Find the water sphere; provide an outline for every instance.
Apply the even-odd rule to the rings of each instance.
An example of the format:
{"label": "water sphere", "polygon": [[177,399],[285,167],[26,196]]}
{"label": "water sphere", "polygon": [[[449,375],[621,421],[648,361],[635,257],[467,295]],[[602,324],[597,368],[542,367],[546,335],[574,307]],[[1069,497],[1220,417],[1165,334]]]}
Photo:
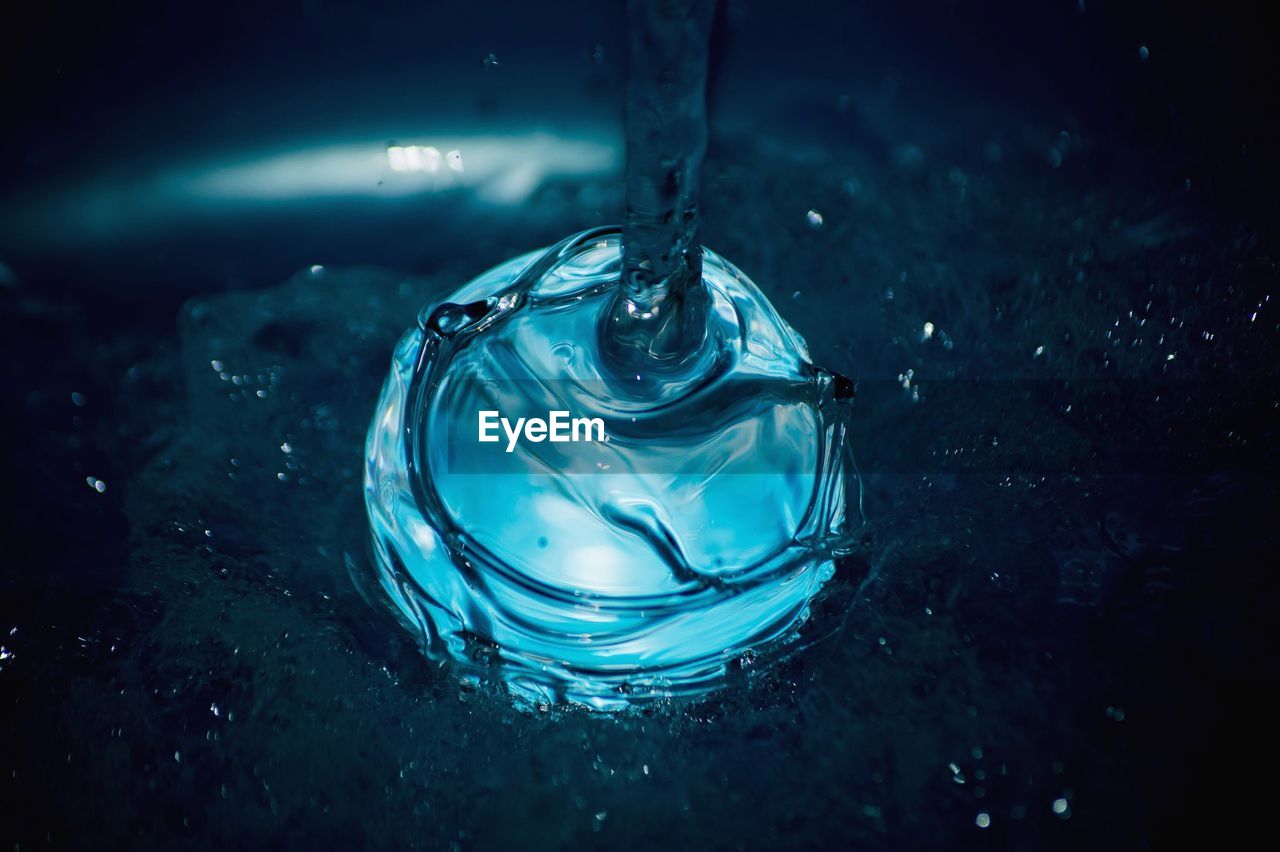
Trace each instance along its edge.
{"label": "water sphere", "polygon": [[530,705],[569,702],[605,709],[713,689],[742,654],[757,655],[792,638],[849,539],[851,490],[857,486],[845,438],[851,382],[812,365],[805,344],[746,276],[698,242],[698,183],[706,140],[705,87],[712,0],[634,0],[627,5],[633,49],[627,97],[627,206],[624,227],[586,230],[550,248],[511,259],[464,286],[443,303],[428,306],[397,347],[367,438],[365,492],[381,582],[406,623],[421,635],[428,653],[451,658],[469,678],[495,677]]}
{"label": "water sphere", "polygon": [[[472,678],[493,673],[529,704],[567,701],[609,710],[647,699],[700,692],[714,687],[737,657],[788,639],[807,615],[808,603],[833,572],[833,560],[847,543],[853,480],[846,442],[848,381],[811,365],[805,345],[745,275],[708,250],[702,268],[716,349],[687,376],[666,374],[657,385],[612,371],[596,334],[620,287],[621,248],[618,228],[587,230],[547,250],[513,259],[472,280],[443,304],[428,307],[399,343],[368,434],[364,485],[381,582],[405,622],[421,635],[429,653],[449,656]],[[481,411],[499,411],[509,420],[557,411],[603,421],[606,441],[478,441],[477,422]]]}

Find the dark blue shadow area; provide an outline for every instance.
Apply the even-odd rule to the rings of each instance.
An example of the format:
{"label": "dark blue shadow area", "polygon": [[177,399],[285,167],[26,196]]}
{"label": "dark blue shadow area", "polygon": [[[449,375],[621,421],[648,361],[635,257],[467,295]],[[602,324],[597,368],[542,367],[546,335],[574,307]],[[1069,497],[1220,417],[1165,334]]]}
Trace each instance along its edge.
{"label": "dark blue shadow area", "polygon": [[5,499],[0,521],[0,842],[19,848],[566,848],[1150,849],[1241,847],[1266,821],[1277,741],[1267,715],[1275,691],[1277,290],[1277,73],[1260,4],[937,2],[810,4],[720,3],[713,38],[710,149],[702,180],[703,241],[749,274],[825,365],[856,384],[851,442],[863,475],[866,525],[786,659],[758,670],[744,664],[724,692],[603,719],[577,710],[519,711],[492,685],[469,686],[421,654],[374,586],[361,481],[365,433],[397,339],[423,307],[499,261],[622,217],[623,18],[620,4],[307,3],[101,6],[55,3],[9,12],[0,64],[0,361]]}

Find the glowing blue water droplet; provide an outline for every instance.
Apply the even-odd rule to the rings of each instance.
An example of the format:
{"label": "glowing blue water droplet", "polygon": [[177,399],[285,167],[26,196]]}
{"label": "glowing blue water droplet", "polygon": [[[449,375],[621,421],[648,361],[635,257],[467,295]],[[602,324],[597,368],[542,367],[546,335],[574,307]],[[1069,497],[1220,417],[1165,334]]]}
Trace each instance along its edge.
{"label": "glowing blue water droplet", "polygon": [[[427,311],[399,343],[368,434],[365,488],[382,585],[403,616],[422,633],[430,652],[451,658],[464,672],[493,674],[532,707],[565,700],[611,710],[653,698],[697,693],[717,686],[731,662],[750,649],[765,651],[793,636],[848,540],[856,479],[848,464],[844,422],[854,384],[810,364],[804,343],[743,274],[709,250],[702,261],[715,349],[665,371],[660,381],[636,383],[611,371],[597,330],[607,318],[621,279],[621,246],[617,229],[597,229],[495,267]],[[477,426],[481,410],[499,412],[511,422],[559,411],[602,422],[606,440],[554,441],[548,430],[482,443]]]}

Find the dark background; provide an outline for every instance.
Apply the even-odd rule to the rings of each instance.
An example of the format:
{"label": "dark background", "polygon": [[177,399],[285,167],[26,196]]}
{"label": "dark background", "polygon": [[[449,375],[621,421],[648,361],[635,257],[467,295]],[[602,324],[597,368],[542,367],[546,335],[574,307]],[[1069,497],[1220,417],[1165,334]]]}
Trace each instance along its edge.
{"label": "dark background", "polygon": [[[7,131],[0,138],[0,200],[7,200],[0,256],[14,271],[45,286],[95,290],[88,277],[116,290],[181,291],[271,283],[318,259],[425,269],[435,248],[403,223],[409,216],[338,199],[333,207],[266,211],[251,246],[225,216],[168,223],[162,234],[132,233],[127,245],[71,234],[35,247],[28,231],[15,235],[25,204],[45,192],[110,178],[128,182],[171,165],[325,140],[456,127],[561,130],[619,123],[625,55],[617,3],[421,3],[138,3],[122,8],[50,1],[7,10],[0,73]],[[885,127],[920,140],[932,129],[953,148],[956,162],[978,161],[992,129],[1085,132],[1093,151],[1089,167],[1133,176],[1132,156],[1142,170],[1196,182],[1196,188],[1267,212],[1274,189],[1277,73],[1261,3],[948,2],[908,0],[900,3],[720,3],[714,47],[711,111],[715,125],[776,134],[788,143],[873,142]]]}
{"label": "dark background", "polygon": [[[1264,3],[1026,2],[763,3],[721,2],[712,46],[711,141],[703,192],[706,242],[746,270],[811,343],[816,360],[861,382],[853,444],[867,476],[867,535],[814,620],[823,642],[719,697],[620,719],[528,715],[428,664],[359,579],[367,569],[359,475],[361,441],[392,344],[420,307],[490,265],[622,213],[617,171],[550,174],[517,203],[495,204],[473,188],[400,197],[305,191],[277,200],[183,196],[168,181],[327,145],[474,135],[499,142],[536,132],[620,151],[624,47],[620,3],[37,3],[0,12],[0,366],[5,494],[0,536],[0,842],[23,848],[331,847],[1070,848],[1236,848],[1266,829],[1274,764],[1277,323],[1275,319],[1278,75]],[[256,408],[231,399],[210,360],[265,378],[273,394]],[[909,369],[923,402],[901,387]]]}

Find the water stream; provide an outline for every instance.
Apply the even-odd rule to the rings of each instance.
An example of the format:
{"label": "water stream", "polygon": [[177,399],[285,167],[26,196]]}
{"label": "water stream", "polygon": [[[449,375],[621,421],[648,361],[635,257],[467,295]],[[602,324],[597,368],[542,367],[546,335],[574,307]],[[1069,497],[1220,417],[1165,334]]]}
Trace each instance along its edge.
{"label": "water stream", "polygon": [[[805,344],[742,271],[698,243],[698,173],[706,138],[704,96],[711,1],[630,3],[633,57],[628,100],[627,214],[625,227],[592,229],[494,267],[439,304],[427,306],[398,346],[368,435],[365,491],[382,586],[429,654],[453,659],[466,678],[499,680],[528,705],[569,701],[603,710],[715,688],[734,664],[790,643],[808,615],[810,601],[829,578],[857,513],[849,496],[857,486],[845,441],[851,383],[811,364]],[[546,432],[556,416],[599,427],[595,441]],[[540,430],[511,431],[509,424],[537,422]]]}

